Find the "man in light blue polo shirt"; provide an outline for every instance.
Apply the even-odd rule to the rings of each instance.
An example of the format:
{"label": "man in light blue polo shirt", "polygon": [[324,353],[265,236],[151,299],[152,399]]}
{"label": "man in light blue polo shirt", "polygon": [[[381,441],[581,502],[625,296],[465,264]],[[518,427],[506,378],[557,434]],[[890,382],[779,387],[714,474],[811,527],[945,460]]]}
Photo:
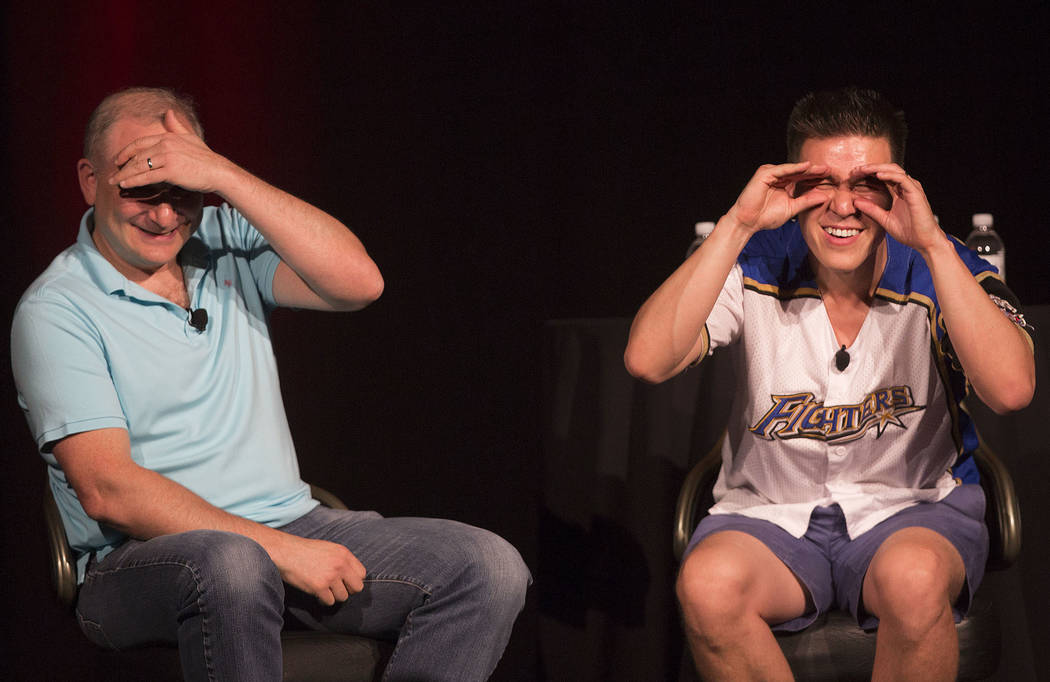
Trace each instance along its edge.
{"label": "man in light blue polo shirt", "polygon": [[[157,641],[177,642],[186,679],[265,680],[281,678],[280,630],[286,605],[297,604],[295,614],[314,627],[398,640],[386,673],[388,679],[481,680],[494,670],[523,603],[529,575],[516,550],[496,535],[456,522],[426,519],[385,519],[372,512],[347,512],[318,507],[301,478],[281,399],[267,320],[274,306],[334,310],[358,310],[380,296],[384,280],[356,236],[328,214],[254,177],[208,147],[191,101],[166,90],[133,87],[104,99],[90,119],[77,175],[88,205],[77,238],[27,290],[16,310],[12,333],[13,366],[21,404],[48,470],[70,543],[79,555],[78,619],[85,634],[98,645],[119,649]],[[204,193],[217,193],[225,203],[219,207],[202,207]]]}

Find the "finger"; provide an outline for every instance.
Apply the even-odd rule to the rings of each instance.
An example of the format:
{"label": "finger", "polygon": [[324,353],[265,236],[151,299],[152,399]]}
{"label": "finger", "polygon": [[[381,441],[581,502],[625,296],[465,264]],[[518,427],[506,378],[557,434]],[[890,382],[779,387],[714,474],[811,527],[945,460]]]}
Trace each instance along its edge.
{"label": "finger", "polygon": [[352,592],[348,588],[343,581],[337,581],[330,587],[330,591],[334,599],[334,602],[343,602],[347,600]]}
{"label": "finger", "polygon": [[828,201],[828,196],[823,192],[814,188],[795,198],[792,207],[794,216],[795,215],[820,205]]}
{"label": "finger", "polygon": [[165,114],[163,124],[167,131],[180,134],[187,134],[196,136],[196,132],[182,122],[176,114],[174,110],[168,109]]}
{"label": "finger", "polygon": [[166,180],[160,175],[152,175],[148,173],[137,173],[133,175],[121,177],[113,176],[110,181],[111,184],[115,184],[124,189],[163,182]]}
{"label": "finger", "polygon": [[774,175],[781,176],[804,172],[812,166],[812,162],[807,160],[798,162],[786,163],[767,166]]}
{"label": "finger", "polygon": [[335,603],[335,598],[331,589],[323,588],[316,593],[316,596],[319,602],[326,606],[333,606]]}
{"label": "finger", "polygon": [[348,576],[348,580],[343,580],[352,593],[360,592],[364,587],[363,582],[367,573],[365,567],[356,556],[351,553],[351,568]]}
{"label": "finger", "polygon": [[899,164],[893,163],[887,163],[883,164],[864,164],[856,167],[851,170],[850,175],[851,179],[861,176],[875,174],[881,172],[892,172],[907,176],[906,172]]}
{"label": "finger", "polygon": [[785,187],[798,182],[809,179],[814,179],[826,177],[830,169],[825,165],[815,165],[796,172],[786,174],[780,177],[772,186],[777,187]]}
{"label": "finger", "polygon": [[[118,152],[114,160],[115,165],[122,167],[131,159],[136,156],[150,150],[159,144],[163,140],[163,135],[151,135],[135,139]],[[145,163],[145,155],[142,162]]]}
{"label": "finger", "polygon": [[783,164],[766,167],[771,176],[779,180],[785,180],[813,175],[820,175],[825,173],[829,170],[826,165],[819,165],[815,166],[809,161],[795,163]]}
{"label": "finger", "polygon": [[357,575],[356,573],[343,579],[343,584],[349,595],[350,594],[355,594],[360,592],[364,589],[363,575]]}
{"label": "finger", "polygon": [[789,174],[802,172],[812,164],[809,161],[790,164],[763,164],[757,169],[752,177],[752,180],[760,180],[767,182],[772,179],[777,179]]}
{"label": "finger", "polygon": [[110,184],[118,185],[123,188],[132,187],[162,182],[169,180],[169,175],[164,156],[148,156],[144,154],[132,159],[108,179]]}
{"label": "finger", "polygon": [[802,173],[801,172],[800,177],[821,177],[827,175],[831,168],[825,164],[819,164],[817,165],[813,165]]}
{"label": "finger", "polygon": [[885,171],[874,174],[878,179],[886,184],[897,197],[907,198],[911,204],[913,200],[918,200],[925,201],[926,199],[924,190],[921,184],[916,180],[902,171]]}
{"label": "finger", "polygon": [[869,217],[885,229],[889,230],[888,226],[892,217],[890,212],[869,199],[861,197],[856,197],[853,201],[854,207],[862,213]]}
{"label": "finger", "polygon": [[851,173],[851,179],[866,176],[872,176],[889,185],[894,185],[907,190],[916,189],[921,190],[921,183],[906,173],[903,168],[895,164],[876,164],[856,167]]}

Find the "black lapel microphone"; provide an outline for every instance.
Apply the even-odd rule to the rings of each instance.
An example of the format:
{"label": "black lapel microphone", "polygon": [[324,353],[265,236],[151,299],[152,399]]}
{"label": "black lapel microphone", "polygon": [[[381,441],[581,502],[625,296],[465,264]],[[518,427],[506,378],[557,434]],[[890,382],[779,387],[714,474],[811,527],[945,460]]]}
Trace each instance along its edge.
{"label": "black lapel microphone", "polygon": [[[841,372],[847,368],[851,359],[845,345],[841,345],[843,346],[836,352],[834,357],[836,368]],[[205,315],[205,321],[206,319],[206,313]]]}
{"label": "black lapel microphone", "polygon": [[206,310],[202,308],[190,310],[190,315],[189,324],[199,333],[204,332],[207,326],[208,320],[208,314]]}

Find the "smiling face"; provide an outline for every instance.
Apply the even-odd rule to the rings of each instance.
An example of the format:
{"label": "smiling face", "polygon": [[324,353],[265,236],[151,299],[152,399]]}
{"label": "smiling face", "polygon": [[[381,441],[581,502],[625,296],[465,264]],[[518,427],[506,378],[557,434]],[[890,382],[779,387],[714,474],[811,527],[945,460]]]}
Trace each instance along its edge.
{"label": "smiling face", "polygon": [[108,180],[118,169],[114,161],[119,151],[136,139],[166,132],[161,122],[126,117],[119,119],[107,130],[97,159],[81,159],[77,166],[81,189],[86,202],[95,207],[93,239],[100,252],[121,273],[133,281],[142,281],[161,269],[175,264],[177,255],[199,224],[204,198],[200,193],[180,191],[163,192],[153,198],[142,200],[123,196],[119,186],[109,184]]}
{"label": "smiling face", "polygon": [[860,197],[870,199],[886,210],[892,205],[892,198],[883,184],[872,176],[856,174],[855,169],[863,165],[891,163],[891,151],[888,139],[860,136],[807,139],[802,146],[799,160],[827,166],[829,171],[826,177],[801,183],[795,189],[796,195],[809,191],[825,194],[825,202],[799,214],[798,218],[810,252],[811,261],[819,283],[826,288],[836,279],[868,287],[880,274],[885,252],[884,229],[873,220],[856,209],[853,199]]}

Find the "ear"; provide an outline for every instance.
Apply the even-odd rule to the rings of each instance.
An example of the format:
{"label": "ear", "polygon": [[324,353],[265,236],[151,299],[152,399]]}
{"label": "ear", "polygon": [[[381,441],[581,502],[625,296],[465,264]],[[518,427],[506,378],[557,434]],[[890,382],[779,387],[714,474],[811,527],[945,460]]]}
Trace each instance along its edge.
{"label": "ear", "polygon": [[94,206],[96,197],[98,177],[92,163],[87,158],[81,158],[77,164],[77,170],[80,188],[86,203],[91,206]]}

